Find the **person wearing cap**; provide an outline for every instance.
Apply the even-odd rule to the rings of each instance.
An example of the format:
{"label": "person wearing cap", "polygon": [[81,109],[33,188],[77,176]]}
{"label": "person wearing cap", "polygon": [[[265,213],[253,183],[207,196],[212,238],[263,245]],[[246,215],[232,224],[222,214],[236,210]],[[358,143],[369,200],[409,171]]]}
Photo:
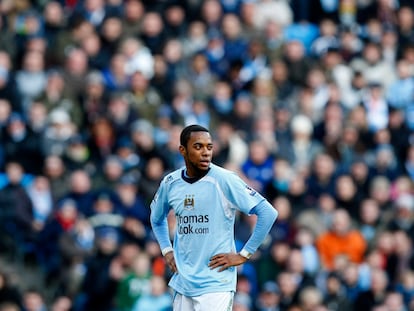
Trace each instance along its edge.
{"label": "person wearing cap", "polygon": [[[214,310],[219,311],[229,310],[232,305],[237,281],[237,267],[249,260],[264,240],[278,215],[276,209],[260,194],[249,186],[236,174],[212,163],[213,143],[209,130],[199,125],[189,125],[181,131],[179,150],[186,164],[164,177],[152,201],[150,218],[153,231],[168,266],[173,274],[168,284],[174,291],[173,311],[197,310],[202,311]],[[252,234],[237,253],[234,236],[234,225],[237,212],[258,216]],[[176,227],[173,244],[170,239],[168,220],[171,211],[175,214]]]}
{"label": "person wearing cap", "polygon": [[393,232],[401,230],[406,232],[410,237],[414,237],[414,196],[409,193],[401,193],[396,199],[394,203],[393,217],[390,220],[387,225],[387,229]]}
{"label": "person wearing cap", "polygon": [[279,287],[275,281],[268,281],[263,284],[262,290],[259,293],[258,299],[257,299],[256,303],[256,307],[258,311],[279,311],[280,291]]}

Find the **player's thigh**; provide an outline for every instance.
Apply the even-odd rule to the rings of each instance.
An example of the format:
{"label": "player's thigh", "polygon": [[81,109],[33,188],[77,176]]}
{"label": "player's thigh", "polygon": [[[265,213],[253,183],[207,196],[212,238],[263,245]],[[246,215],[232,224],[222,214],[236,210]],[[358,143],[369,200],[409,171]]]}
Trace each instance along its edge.
{"label": "player's thigh", "polygon": [[216,293],[210,293],[195,297],[193,297],[194,305],[194,311],[212,311],[210,310],[219,311],[232,311],[234,292],[218,292]]}
{"label": "player's thigh", "polygon": [[192,297],[188,297],[183,295],[176,292],[174,295],[173,304],[173,311],[195,311]]}

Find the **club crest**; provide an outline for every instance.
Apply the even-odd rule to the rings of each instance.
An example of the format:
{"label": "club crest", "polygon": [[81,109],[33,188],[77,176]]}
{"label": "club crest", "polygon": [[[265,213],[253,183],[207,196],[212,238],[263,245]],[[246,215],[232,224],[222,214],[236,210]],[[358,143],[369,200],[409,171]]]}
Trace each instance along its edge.
{"label": "club crest", "polygon": [[194,209],[194,195],[186,195],[185,199],[184,200],[184,208],[188,210],[190,210]]}

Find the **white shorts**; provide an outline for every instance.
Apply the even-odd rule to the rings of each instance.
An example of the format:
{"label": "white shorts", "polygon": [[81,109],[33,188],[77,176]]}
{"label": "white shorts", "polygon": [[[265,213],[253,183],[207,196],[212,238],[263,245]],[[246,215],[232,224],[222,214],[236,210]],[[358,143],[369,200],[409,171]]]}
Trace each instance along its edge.
{"label": "white shorts", "polygon": [[210,293],[198,296],[192,297],[185,296],[176,292],[174,296],[173,307],[173,311],[212,311],[210,310],[219,311],[232,311],[234,292],[218,292],[216,293]]}

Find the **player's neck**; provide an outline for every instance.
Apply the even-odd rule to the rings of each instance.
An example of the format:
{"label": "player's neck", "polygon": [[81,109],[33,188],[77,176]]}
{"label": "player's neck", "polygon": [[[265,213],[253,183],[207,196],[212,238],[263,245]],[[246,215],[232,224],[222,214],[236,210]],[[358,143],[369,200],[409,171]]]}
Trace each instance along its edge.
{"label": "player's neck", "polygon": [[208,173],[209,169],[207,170],[196,170],[198,171],[191,173],[193,174],[189,174],[187,169],[184,169],[182,172],[182,178],[188,182],[191,183],[193,183],[202,178]]}

